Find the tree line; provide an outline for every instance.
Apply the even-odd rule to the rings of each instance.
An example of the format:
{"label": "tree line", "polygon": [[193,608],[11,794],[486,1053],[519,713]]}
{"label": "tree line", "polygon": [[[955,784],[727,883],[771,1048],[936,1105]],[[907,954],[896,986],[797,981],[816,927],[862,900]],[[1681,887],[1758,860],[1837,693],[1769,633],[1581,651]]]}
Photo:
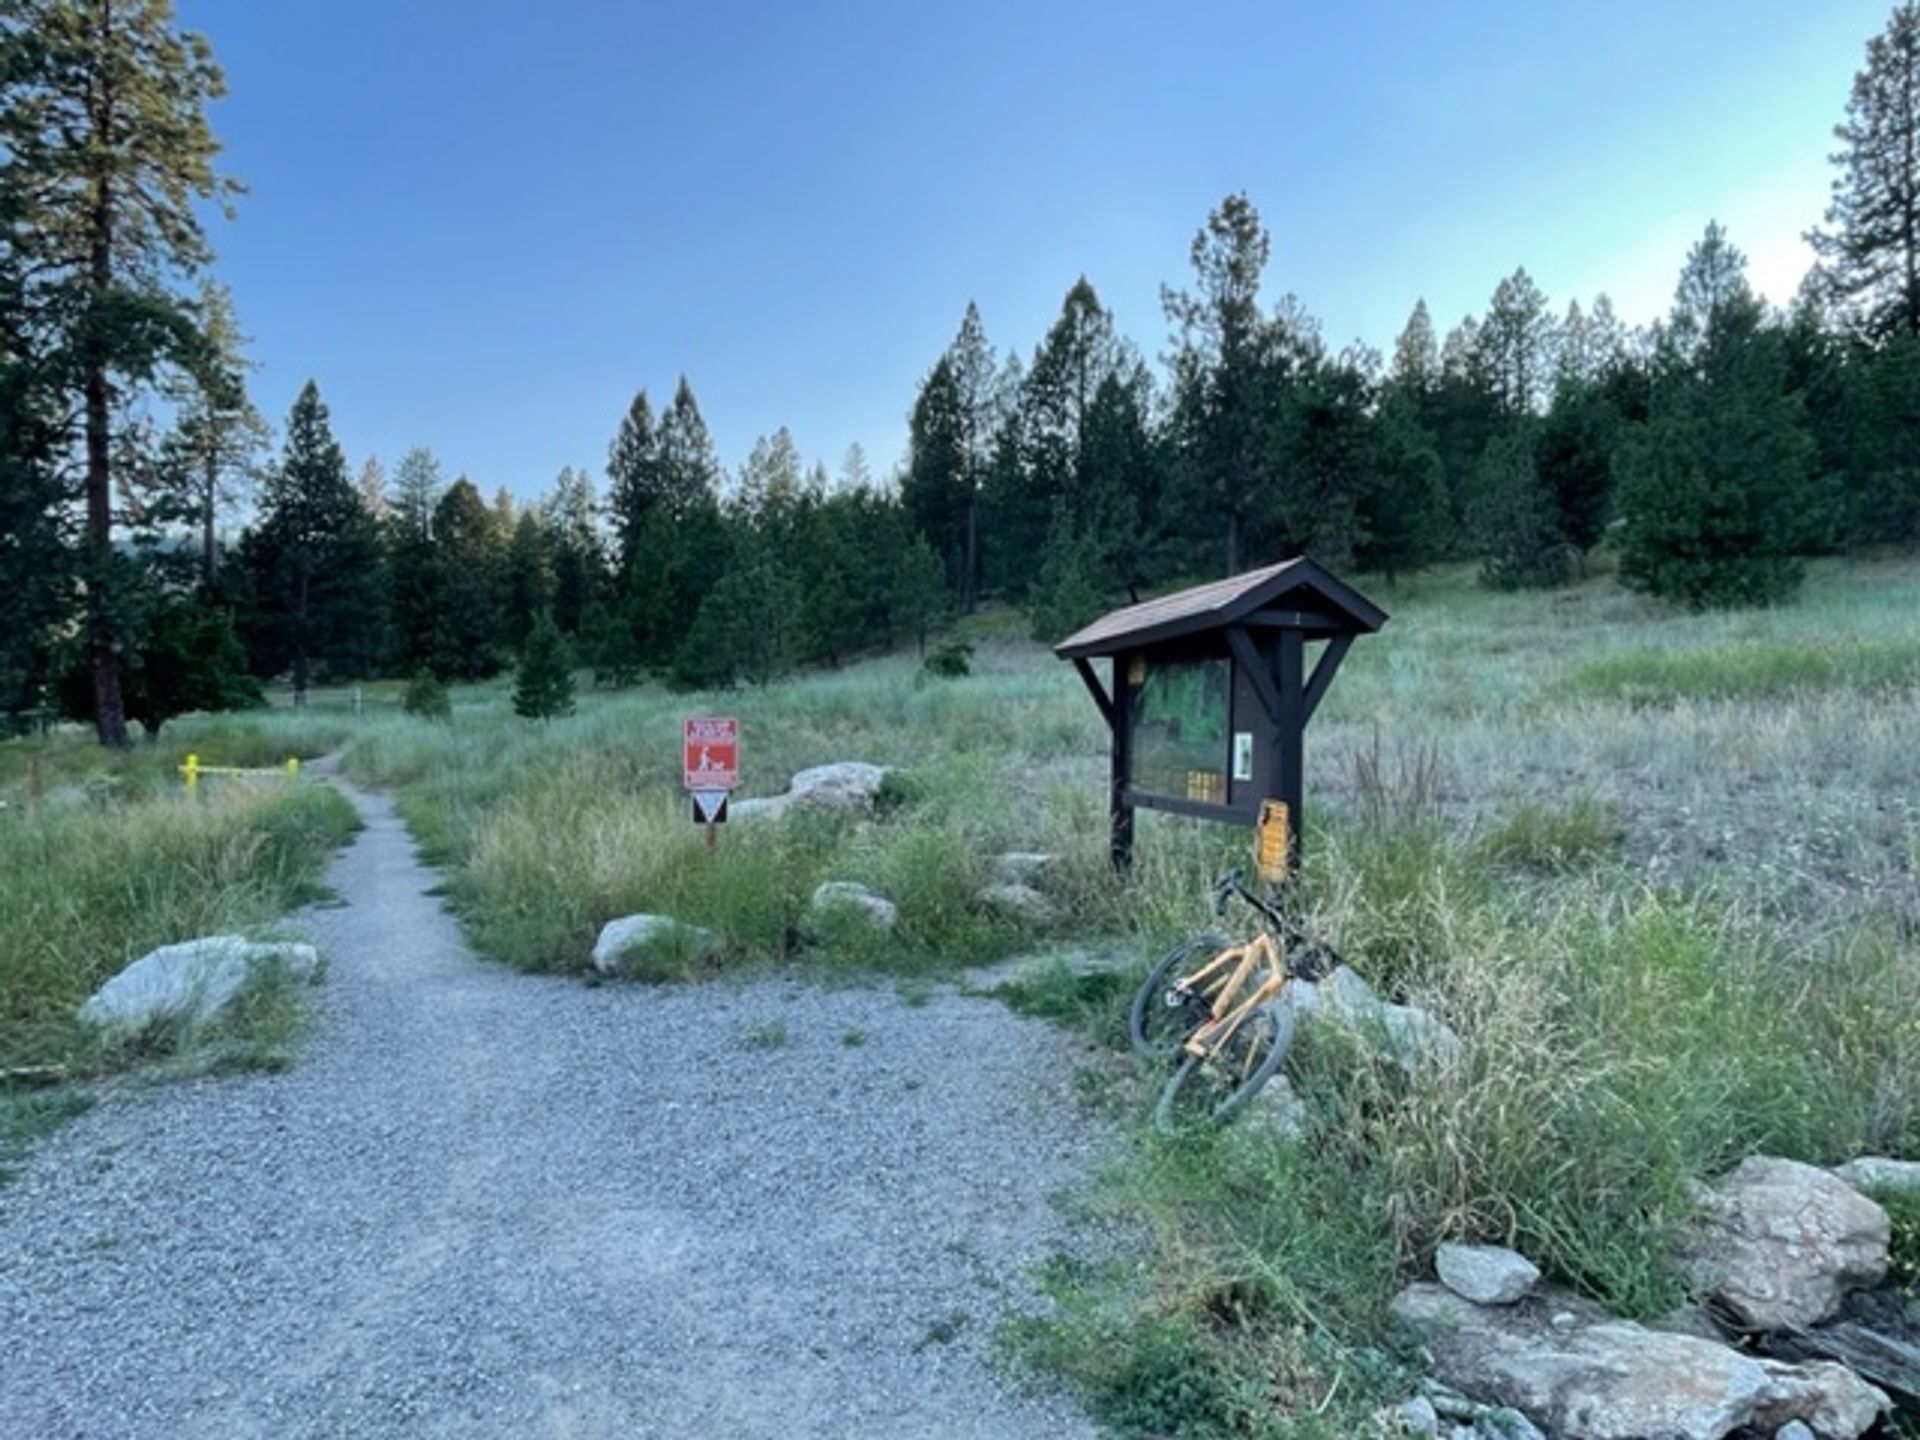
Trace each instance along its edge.
{"label": "tree line", "polygon": [[[610,686],[651,675],[685,686],[757,681],[909,640],[991,597],[1023,607],[1043,639],[1146,591],[1308,551],[1332,566],[1397,576],[1439,560],[1473,560],[1490,586],[1554,586],[1582,574],[1597,546],[1615,545],[1624,581],[1689,605],[1768,603],[1792,594],[1803,557],[1920,542],[1920,3],[1896,5],[1848,96],[1816,267],[1784,313],[1755,297],[1734,240],[1711,224],[1682,263],[1671,313],[1644,330],[1623,326],[1604,295],[1557,310],[1522,267],[1443,337],[1420,301],[1387,355],[1359,343],[1335,349],[1297,298],[1264,299],[1272,238],[1245,195],[1227,196],[1194,237],[1187,282],[1163,289],[1166,350],[1150,365],[1083,277],[1029,355],[996,352],[974,305],[916,390],[898,473],[878,480],[856,446],[833,477],[776,430],[728,475],[685,378],[658,410],[643,389],[616,423],[603,475],[569,467],[531,504],[445,474],[427,448],[351,470],[315,383],[301,390],[272,453],[230,296],[212,280],[203,216],[235,195],[204,113],[225,85],[204,38],[179,30],[166,0],[17,0],[0,19],[0,714],[61,708],[116,745],[184,710],[254,704],[266,679],[308,686],[385,675],[478,680],[530,656],[544,695],[576,663]],[[242,511],[251,519],[229,552],[223,526]]]}

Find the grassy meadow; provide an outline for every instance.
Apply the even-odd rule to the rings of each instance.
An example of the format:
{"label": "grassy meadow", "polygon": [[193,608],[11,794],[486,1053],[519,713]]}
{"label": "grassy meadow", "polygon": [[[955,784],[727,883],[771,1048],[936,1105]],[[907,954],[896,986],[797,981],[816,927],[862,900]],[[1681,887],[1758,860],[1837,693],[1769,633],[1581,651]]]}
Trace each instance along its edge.
{"label": "grassy meadow", "polygon": [[[1371,590],[1394,615],[1384,633],[1358,642],[1308,735],[1306,904],[1316,925],[1382,993],[1431,1007],[1465,1038],[1462,1064],[1408,1077],[1350,1048],[1305,1035],[1289,1070],[1317,1123],[1299,1143],[1247,1123],[1215,1136],[1154,1137],[1140,1125],[1158,1081],[1124,1055],[1125,981],[1039,980],[1013,999],[1110,1042],[1083,1089],[1128,1136],[1089,1204],[1123,1244],[1113,1257],[1051,1267],[1056,1314],[1013,1335],[1018,1353],[1073,1380],[1121,1434],[1361,1435],[1394,1370],[1380,1327],[1387,1297],[1446,1237],[1514,1242],[1557,1278],[1633,1316],[1660,1316],[1684,1297],[1664,1254],[1693,1182],[1756,1150],[1830,1163],[1862,1152],[1920,1154],[1920,563],[1816,565],[1795,605],[1734,615],[1678,613],[1631,594],[1603,575],[1554,593],[1491,594],[1453,570]],[[306,710],[202,724],[244,746],[341,748],[349,777],[393,790],[481,951],[519,968],[579,971],[603,922],[634,910],[661,911],[715,930],[721,950],[688,978],[783,964],[823,977],[896,976],[913,986],[1016,951],[1097,941],[1150,957],[1205,921],[1208,881],[1247,852],[1243,833],[1145,814],[1135,877],[1122,886],[1104,864],[1105,730],[1071,670],[1023,637],[1016,617],[984,613],[958,627],[977,647],[972,675],[941,680],[904,654],[726,695],[585,692],[573,717],[534,723],[512,716],[505,683],[459,690],[450,722],[409,719],[379,690],[359,714],[329,695]],[[74,798],[20,819],[21,748],[0,745],[1,911],[11,936],[33,935],[27,968],[58,977],[24,1019],[48,1022],[128,952],[187,931],[263,918],[299,886],[330,832],[319,802],[240,798],[192,812],[154,781],[197,733],[183,724],[156,753],[73,775]],[[900,767],[872,821],[796,816],[730,824],[710,857],[678,791],[678,717],[710,706],[742,717],[744,795],[778,793],[797,768],[848,759]],[[975,898],[998,851],[1052,851],[1061,918],[1040,926],[991,914]],[[866,882],[902,908],[895,934],[798,938],[806,897],[826,878]],[[9,973],[4,1014],[22,1020],[21,987]]]}
{"label": "grassy meadow", "polygon": [[[1378,988],[1441,1013],[1468,1041],[1463,1065],[1410,1078],[1329,1044],[1303,1044],[1292,1078],[1318,1119],[1312,1140],[1290,1145],[1252,1126],[1169,1142],[1137,1131],[1156,1083],[1123,1056],[1124,983],[1041,982],[1015,999],[1113,1042],[1085,1089],[1132,1134],[1094,1202],[1136,1244],[1111,1265],[1062,1264],[1049,1274],[1057,1314],[1017,1335],[1020,1353],[1070,1377],[1121,1433],[1356,1434],[1392,1363],[1377,1343],[1385,1301],[1445,1237],[1511,1241],[1567,1282],[1633,1316],[1659,1316],[1684,1299],[1664,1246],[1688,1208],[1688,1184],[1756,1149],[1830,1162],[1864,1151],[1920,1151],[1920,565],[1817,566],[1795,606],[1737,614],[1675,613],[1600,578],[1550,594],[1489,594],[1463,572],[1441,572],[1376,591],[1395,619],[1355,648],[1309,736],[1307,899],[1316,923]],[[937,976],[1020,949],[1111,940],[1141,957],[1204,922],[1207,880],[1246,851],[1239,833],[1148,814],[1133,884],[1119,886],[1104,867],[1105,731],[1070,669],[1022,638],[1014,616],[981,614],[960,627],[977,648],[972,676],[943,681],[901,655],[729,695],[587,694],[573,718],[533,724],[512,718],[501,690],[465,692],[453,722],[364,722],[345,752],[349,775],[398,789],[407,819],[449,873],[449,892],[482,950],[524,968],[578,970],[602,922],[628,910],[660,910],[715,929],[723,949],[700,973],[789,962],[817,974]],[[709,705],[741,715],[746,794],[778,793],[796,768],[850,758],[903,767],[875,820],[733,823],[710,858],[677,790],[678,716]],[[865,881],[902,905],[901,927],[885,943],[853,933],[807,947],[796,936],[807,895],[824,878]],[[996,852],[1053,851],[1063,918],[1046,929],[994,917],[973,899]]]}

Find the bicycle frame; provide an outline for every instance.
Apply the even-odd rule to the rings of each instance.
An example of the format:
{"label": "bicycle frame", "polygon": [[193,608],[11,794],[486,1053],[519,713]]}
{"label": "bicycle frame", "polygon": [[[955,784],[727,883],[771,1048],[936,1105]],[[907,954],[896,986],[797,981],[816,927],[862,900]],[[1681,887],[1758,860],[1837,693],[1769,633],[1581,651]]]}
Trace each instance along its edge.
{"label": "bicycle frame", "polygon": [[[1177,981],[1174,990],[1211,1000],[1211,1017],[1194,1029],[1181,1046],[1186,1053],[1215,1060],[1250,1014],[1282,991],[1288,977],[1282,952],[1270,933],[1262,932],[1246,943],[1222,950],[1202,967]],[[1257,971],[1264,969],[1258,980],[1242,995]]]}

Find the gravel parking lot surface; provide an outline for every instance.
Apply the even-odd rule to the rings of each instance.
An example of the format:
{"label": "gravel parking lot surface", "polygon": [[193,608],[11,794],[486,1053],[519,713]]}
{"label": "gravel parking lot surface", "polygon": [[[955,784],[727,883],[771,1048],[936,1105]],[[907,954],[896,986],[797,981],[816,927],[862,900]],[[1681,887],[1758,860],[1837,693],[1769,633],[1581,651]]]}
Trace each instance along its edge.
{"label": "gravel parking lot surface", "polygon": [[0,1200],[0,1435],[28,1440],[347,1436],[1072,1437],[1093,1431],[1065,1396],[1025,1390],[991,1361],[991,1332],[1009,1308],[1032,1303],[1025,1269],[1071,1239],[1054,1197],[1081,1182],[1098,1140],[1069,1094],[1076,1041],[993,1002],[943,991],[913,1007],[887,989],[824,990],[782,980],[661,990],[520,975],[472,957],[384,797],[355,794],[369,825],[329,875],[347,905],[302,916],[329,962],[317,1027],[291,1071],[146,1088],[115,1098],[39,1145]]}

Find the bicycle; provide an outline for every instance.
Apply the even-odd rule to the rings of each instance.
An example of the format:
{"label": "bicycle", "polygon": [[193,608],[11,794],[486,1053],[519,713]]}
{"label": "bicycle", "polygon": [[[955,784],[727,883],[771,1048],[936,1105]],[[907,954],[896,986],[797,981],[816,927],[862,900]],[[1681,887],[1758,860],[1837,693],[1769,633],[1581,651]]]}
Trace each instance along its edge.
{"label": "bicycle", "polygon": [[1293,978],[1318,979],[1339,963],[1337,954],[1302,930],[1285,912],[1277,893],[1265,899],[1248,890],[1237,867],[1217,881],[1212,892],[1215,917],[1224,917],[1230,900],[1238,898],[1254,910],[1261,926],[1251,939],[1237,944],[1217,930],[1200,932],[1175,946],[1155,964],[1131,1002],[1129,1024],[1132,1047],[1140,1057],[1157,1060],[1179,1057],[1179,1064],[1159,1098],[1154,1119],[1161,1130],[1173,1130],[1198,1109],[1213,1123],[1223,1123],[1245,1106],[1278,1069],[1291,1045],[1295,1020],[1293,1009],[1278,1002],[1286,986]]}

